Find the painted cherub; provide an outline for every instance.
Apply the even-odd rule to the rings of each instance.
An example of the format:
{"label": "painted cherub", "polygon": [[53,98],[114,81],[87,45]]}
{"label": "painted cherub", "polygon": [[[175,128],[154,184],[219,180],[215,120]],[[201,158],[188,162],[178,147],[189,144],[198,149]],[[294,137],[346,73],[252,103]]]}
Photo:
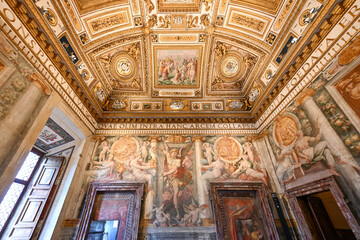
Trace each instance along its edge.
{"label": "painted cherub", "polygon": [[110,152],[110,146],[108,142],[107,141],[103,141],[101,144],[102,149],[99,155],[99,162],[102,162],[106,160],[106,153],[109,152]]}
{"label": "painted cherub", "polygon": [[165,213],[165,207],[164,203],[161,203],[159,207],[156,207],[156,205],[154,205],[152,211],[146,215],[149,217],[151,213],[155,212],[155,222],[154,220],[153,225],[155,228],[160,227],[167,227],[172,226],[170,222],[171,221],[169,213]]}
{"label": "painted cherub", "polygon": [[150,141],[146,141],[142,142],[140,150],[141,150],[141,155],[144,162],[146,162],[148,155],[148,148],[150,143],[148,142]]}
{"label": "painted cherub", "polygon": [[188,213],[184,215],[183,222],[184,226],[201,226],[202,224],[200,217],[201,213],[203,215],[205,215],[201,212],[209,206],[205,204],[200,206],[201,207],[197,207],[193,204],[188,205],[190,206],[183,205],[184,210]]}
{"label": "painted cherub", "polygon": [[213,154],[215,155],[214,151],[212,147],[209,143],[205,142],[203,145],[203,149],[205,150],[205,157],[209,165],[210,163],[211,165],[212,160],[212,156]]}

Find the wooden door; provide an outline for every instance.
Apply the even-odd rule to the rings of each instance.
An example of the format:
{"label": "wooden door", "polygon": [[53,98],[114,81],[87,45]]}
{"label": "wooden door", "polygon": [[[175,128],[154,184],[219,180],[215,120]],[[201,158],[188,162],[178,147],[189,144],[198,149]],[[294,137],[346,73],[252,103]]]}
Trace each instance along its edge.
{"label": "wooden door", "polygon": [[334,240],[338,239],[336,231],[326,210],[323,204],[321,199],[316,197],[308,196],[306,198],[308,206],[316,227],[320,236],[325,240],[330,240],[334,239]]}
{"label": "wooden door", "polygon": [[56,179],[64,159],[63,157],[46,157],[43,162],[38,171],[37,175],[34,179],[32,187],[29,190],[21,210],[18,214],[15,222],[11,230],[7,239],[30,239],[32,235],[44,208],[49,195]]}

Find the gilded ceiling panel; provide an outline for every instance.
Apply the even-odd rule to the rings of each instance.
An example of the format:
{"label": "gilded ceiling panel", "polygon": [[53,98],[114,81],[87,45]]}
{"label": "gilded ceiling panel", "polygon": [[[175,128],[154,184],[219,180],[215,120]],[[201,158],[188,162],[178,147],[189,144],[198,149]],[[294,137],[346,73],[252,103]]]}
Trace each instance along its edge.
{"label": "gilded ceiling panel", "polygon": [[130,27],[131,25],[130,11],[128,7],[124,8],[121,8],[102,13],[86,18],[84,20],[86,26],[89,34],[92,38],[100,36],[104,34],[118,30],[122,28]]}
{"label": "gilded ceiling panel", "polygon": [[75,3],[78,10],[81,16],[82,15],[93,11],[97,11],[104,8],[116,5],[119,5],[128,4],[128,0],[95,0],[97,1],[91,0],[73,0]]}
{"label": "gilded ceiling panel", "polygon": [[[310,28],[312,19],[316,17],[321,5],[320,1],[314,0],[182,0],[71,0],[53,1],[40,0],[35,3],[46,23],[45,29],[48,36],[54,33],[60,47],[63,55],[80,84],[85,89],[86,95],[91,95],[90,101],[101,117],[155,116],[170,115],[186,117],[216,114],[220,115],[229,114],[233,116],[249,116],[268,95],[279,79],[275,78],[287,69],[282,68],[287,62],[287,58],[292,59],[299,39],[304,40],[303,34]],[[310,13],[311,8],[316,8],[314,13]]]}
{"label": "gilded ceiling panel", "polygon": [[218,36],[213,39],[211,54],[208,58],[209,62],[208,66],[213,66],[207,71],[207,77],[206,94],[210,96],[222,95],[233,96],[244,96],[248,89],[254,81],[256,74],[257,74],[266,55],[263,51],[255,47],[244,42],[237,42],[230,39]]}
{"label": "gilded ceiling panel", "polygon": [[273,14],[276,14],[277,11],[281,5],[282,1],[283,0],[230,0],[230,3],[240,5],[249,7],[255,9]]}

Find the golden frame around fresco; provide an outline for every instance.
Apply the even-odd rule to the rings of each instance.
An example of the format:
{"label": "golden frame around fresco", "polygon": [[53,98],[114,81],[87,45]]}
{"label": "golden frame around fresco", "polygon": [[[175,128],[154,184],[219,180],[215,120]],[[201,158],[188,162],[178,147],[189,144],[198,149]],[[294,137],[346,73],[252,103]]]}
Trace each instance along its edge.
{"label": "golden frame around fresco", "polygon": [[180,45],[175,47],[167,45],[158,45],[153,47],[153,71],[154,87],[159,89],[176,88],[180,89],[183,88],[190,88],[194,89],[199,88],[200,84],[201,69],[203,53],[203,45]]}

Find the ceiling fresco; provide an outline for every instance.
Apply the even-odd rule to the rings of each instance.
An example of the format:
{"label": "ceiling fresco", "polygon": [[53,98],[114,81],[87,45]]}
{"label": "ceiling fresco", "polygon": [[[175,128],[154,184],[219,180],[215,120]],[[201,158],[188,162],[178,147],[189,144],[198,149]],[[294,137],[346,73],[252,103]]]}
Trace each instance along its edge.
{"label": "ceiling fresco", "polygon": [[294,70],[291,65],[298,63],[299,51],[312,51],[303,47],[314,35],[320,38],[319,26],[339,2],[332,0],[200,0],[62,0],[24,0],[27,9],[39,9],[33,16],[42,27],[48,40],[65,65],[70,84],[97,123],[118,122],[131,122],[133,118],[155,121],[160,118],[184,118],[186,122],[195,122],[204,117],[209,119],[224,116],[228,119],[233,118],[236,122],[251,123],[258,121],[271,102],[290,79],[290,75]]}

